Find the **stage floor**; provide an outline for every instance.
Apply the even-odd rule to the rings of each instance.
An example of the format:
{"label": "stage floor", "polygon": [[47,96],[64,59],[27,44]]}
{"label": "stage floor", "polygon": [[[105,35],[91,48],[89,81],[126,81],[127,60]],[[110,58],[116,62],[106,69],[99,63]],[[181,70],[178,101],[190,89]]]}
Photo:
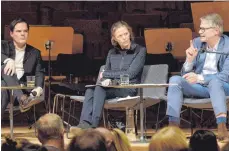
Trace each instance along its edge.
{"label": "stage floor", "polygon": [[[38,140],[35,135],[34,130],[35,129],[28,129],[28,127],[24,126],[15,126],[14,129],[14,137],[17,138],[23,138],[27,139],[31,142],[36,144],[40,144]],[[136,142],[131,142],[132,150],[133,151],[148,151],[148,146],[150,139],[147,140],[149,141],[144,143]],[[1,140],[3,143],[4,139],[4,136],[9,136],[10,132],[10,128],[7,126],[5,126],[1,128]],[[156,131],[152,129],[148,129],[147,132],[147,138],[150,138],[155,132]],[[187,136],[187,141],[189,141],[189,136],[190,138],[191,133],[190,129],[183,129]],[[65,145],[66,147],[69,143],[71,139],[68,139],[65,133]],[[224,145],[226,144],[224,143],[218,142],[220,148]],[[213,131],[217,134],[217,133],[216,129],[210,129]],[[70,136],[71,138],[71,135]]]}

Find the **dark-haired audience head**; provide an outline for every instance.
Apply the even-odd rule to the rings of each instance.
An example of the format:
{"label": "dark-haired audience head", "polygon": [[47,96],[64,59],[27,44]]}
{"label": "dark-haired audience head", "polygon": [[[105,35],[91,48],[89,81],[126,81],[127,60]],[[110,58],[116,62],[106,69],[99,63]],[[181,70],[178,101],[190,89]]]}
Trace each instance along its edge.
{"label": "dark-haired audience head", "polygon": [[62,119],[56,114],[48,113],[50,114],[46,114],[39,118],[39,119],[36,124],[38,132],[38,138],[42,145],[49,145],[54,146],[60,149],[63,149],[64,147],[64,127]]}
{"label": "dark-haired audience head", "polygon": [[149,151],[188,151],[188,145],[185,134],[184,133],[180,128],[171,126],[169,127],[165,127],[163,128],[153,135],[149,146]]}
{"label": "dark-haired audience head", "polygon": [[77,135],[72,139],[69,145],[67,150],[70,151],[107,151],[106,147],[106,143],[105,139],[102,134],[98,131],[93,129],[89,129],[84,132]]}
{"label": "dark-haired audience head", "polygon": [[218,151],[219,149],[219,147],[217,143],[217,139],[215,134],[211,131],[207,130],[198,130],[191,136],[190,140],[190,144],[189,144],[192,151]]}
{"label": "dark-haired audience head", "polygon": [[27,139],[18,138],[16,139],[12,139],[8,137],[6,137],[4,142],[2,143],[1,150],[4,151],[41,151],[39,150],[41,146],[37,144],[30,143]]}

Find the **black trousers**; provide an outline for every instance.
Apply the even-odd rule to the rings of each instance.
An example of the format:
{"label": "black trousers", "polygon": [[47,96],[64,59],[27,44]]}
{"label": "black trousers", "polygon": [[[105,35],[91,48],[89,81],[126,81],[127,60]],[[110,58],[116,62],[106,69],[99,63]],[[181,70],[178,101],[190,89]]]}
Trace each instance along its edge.
{"label": "black trousers", "polygon": [[94,87],[96,88],[91,88],[87,89],[85,95],[85,99],[83,103],[83,106],[80,119],[80,122],[85,121],[86,121],[92,124],[93,127],[98,127],[102,113],[103,107],[106,99],[110,99],[118,97],[121,97],[134,96],[137,94],[137,90],[135,89],[124,89],[110,88],[106,88],[99,86]]}
{"label": "black trousers", "polygon": [[[1,68],[1,86],[16,86],[22,84],[20,83],[24,83],[24,81],[22,81],[18,80],[16,74],[15,74],[12,76],[4,74],[4,69],[5,65],[2,65]],[[10,92],[12,91],[8,90],[1,90],[1,117],[3,117],[3,114],[7,106],[10,101],[10,97],[11,93]],[[26,92],[24,92],[21,90],[14,90],[14,91],[13,95],[16,100],[20,100],[20,97]]]}

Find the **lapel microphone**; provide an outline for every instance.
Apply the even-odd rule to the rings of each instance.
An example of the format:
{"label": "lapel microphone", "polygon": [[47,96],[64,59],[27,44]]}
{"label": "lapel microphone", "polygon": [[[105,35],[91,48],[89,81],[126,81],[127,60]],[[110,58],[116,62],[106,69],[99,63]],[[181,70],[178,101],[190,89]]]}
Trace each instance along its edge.
{"label": "lapel microphone", "polygon": [[201,48],[199,49],[200,53],[204,53],[204,52],[208,53],[212,53],[225,55],[229,55],[229,53],[222,52],[214,51],[209,51],[205,49],[207,48],[202,47],[204,48]]}

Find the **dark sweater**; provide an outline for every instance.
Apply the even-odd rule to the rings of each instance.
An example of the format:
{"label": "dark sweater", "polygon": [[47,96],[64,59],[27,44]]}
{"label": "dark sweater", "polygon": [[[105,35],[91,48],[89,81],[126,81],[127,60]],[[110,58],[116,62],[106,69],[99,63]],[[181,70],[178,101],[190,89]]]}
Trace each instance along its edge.
{"label": "dark sweater", "polygon": [[[110,50],[107,57],[106,61],[105,70],[103,74],[103,78],[108,79],[120,79],[120,75],[123,74],[128,74],[129,76],[130,83],[140,83],[142,71],[144,66],[146,53],[146,48],[141,46],[137,44],[132,42],[129,50],[123,50],[119,47],[115,47]],[[125,51],[125,53],[122,52]]]}

